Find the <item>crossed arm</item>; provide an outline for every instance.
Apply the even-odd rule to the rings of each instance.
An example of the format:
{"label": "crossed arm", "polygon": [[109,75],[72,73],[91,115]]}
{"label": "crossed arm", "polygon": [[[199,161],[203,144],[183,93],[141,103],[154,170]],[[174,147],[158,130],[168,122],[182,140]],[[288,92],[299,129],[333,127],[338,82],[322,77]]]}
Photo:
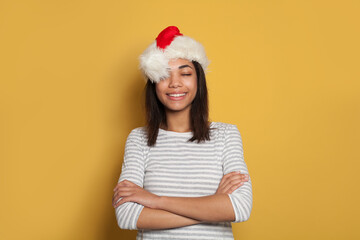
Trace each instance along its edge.
{"label": "crossed arm", "polygon": [[231,221],[235,221],[235,214],[230,200],[227,194],[231,193],[249,180],[249,175],[237,172],[230,172],[223,177],[215,194],[202,197],[174,197],[158,196],[145,190],[128,180],[120,181],[114,189],[113,204],[115,208],[127,202],[135,202],[144,206],[137,221],[137,229],[161,229],[179,227],[196,224],[203,222],[210,222]]}
{"label": "crossed arm", "polygon": [[125,229],[162,229],[186,226],[204,222],[218,222],[223,221],[240,222],[245,221],[249,218],[252,207],[252,191],[251,180],[243,156],[242,141],[240,133],[235,125],[228,125],[225,130],[224,147],[221,154],[222,158],[224,175],[215,194],[209,196],[199,197],[174,197],[158,196],[149,192],[142,188],[145,170],[143,150],[140,143],[142,141],[140,133],[134,130],[129,134],[125,147],[125,152],[122,173],[118,185],[114,188],[113,205],[115,208],[119,227]]}

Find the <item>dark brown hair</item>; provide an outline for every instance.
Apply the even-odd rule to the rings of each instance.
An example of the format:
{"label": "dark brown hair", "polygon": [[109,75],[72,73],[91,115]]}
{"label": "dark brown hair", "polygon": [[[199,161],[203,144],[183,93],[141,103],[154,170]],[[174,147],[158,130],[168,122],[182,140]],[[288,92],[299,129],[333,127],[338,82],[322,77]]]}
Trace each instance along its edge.
{"label": "dark brown hair", "polygon": [[[191,128],[193,133],[193,137],[188,140],[192,142],[196,140],[198,143],[206,140],[210,140],[210,128],[208,104],[208,92],[207,90],[205,74],[203,69],[199,63],[195,61],[192,61],[196,71],[197,77],[197,92],[192,104],[190,112],[190,116]],[[156,93],[156,83],[151,82],[148,78],[145,88],[145,103],[146,119],[147,145],[151,147],[151,146],[155,145],[157,138],[160,124],[167,125],[165,109],[164,105],[158,100]]]}

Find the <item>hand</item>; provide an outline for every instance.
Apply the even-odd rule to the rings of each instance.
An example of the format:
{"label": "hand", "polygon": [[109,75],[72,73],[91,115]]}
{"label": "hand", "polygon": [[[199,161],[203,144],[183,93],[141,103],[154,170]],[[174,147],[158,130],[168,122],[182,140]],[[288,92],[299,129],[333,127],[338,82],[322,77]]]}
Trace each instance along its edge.
{"label": "hand", "polygon": [[242,174],[239,172],[231,172],[225,175],[224,175],[221,181],[215,194],[229,194],[236,190],[238,188],[243,185],[244,182],[249,180],[249,178],[248,174]]}
{"label": "hand", "polygon": [[[126,202],[135,202],[147,207],[152,208],[157,208],[157,204],[160,197],[147,191],[141,187],[128,180],[124,180],[120,182],[119,182],[115,188],[114,189],[114,193],[112,201],[113,203],[113,207],[115,208],[122,204]],[[116,202],[120,199],[118,198],[123,198],[118,202]]]}

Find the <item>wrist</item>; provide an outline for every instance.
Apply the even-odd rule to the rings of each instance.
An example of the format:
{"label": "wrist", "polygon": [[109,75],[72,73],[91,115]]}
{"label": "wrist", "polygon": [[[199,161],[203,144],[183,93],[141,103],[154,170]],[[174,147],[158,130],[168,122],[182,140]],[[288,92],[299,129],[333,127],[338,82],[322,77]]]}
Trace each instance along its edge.
{"label": "wrist", "polygon": [[165,204],[164,203],[166,199],[166,196],[159,196],[157,195],[155,207],[157,209],[165,210],[164,207]]}

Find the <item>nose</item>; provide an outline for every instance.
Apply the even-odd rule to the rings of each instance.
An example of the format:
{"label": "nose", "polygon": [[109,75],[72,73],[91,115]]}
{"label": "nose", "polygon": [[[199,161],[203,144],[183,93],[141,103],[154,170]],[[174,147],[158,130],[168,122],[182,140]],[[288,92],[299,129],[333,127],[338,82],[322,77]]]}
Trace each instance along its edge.
{"label": "nose", "polygon": [[172,88],[181,87],[182,85],[180,77],[176,76],[176,74],[172,74],[171,72],[169,79],[169,87]]}

